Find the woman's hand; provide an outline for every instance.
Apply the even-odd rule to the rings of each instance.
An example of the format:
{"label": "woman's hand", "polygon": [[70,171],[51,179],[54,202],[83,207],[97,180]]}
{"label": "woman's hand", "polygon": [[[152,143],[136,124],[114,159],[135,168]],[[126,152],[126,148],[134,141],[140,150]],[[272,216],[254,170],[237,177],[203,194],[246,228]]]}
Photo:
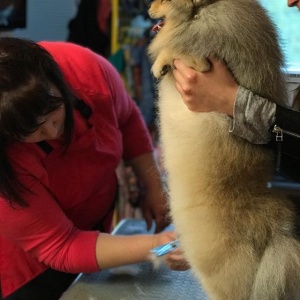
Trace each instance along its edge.
{"label": "woman's hand", "polygon": [[210,58],[211,66],[211,70],[201,73],[185,65],[181,60],[177,59],[174,62],[175,69],[173,71],[176,82],[176,87],[184,102],[191,111],[200,112],[218,112],[233,116],[233,111],[235,98],[238,88],[238,84],[231,73],[223,62],[214,58]]}
{"label": "woman's hand", "polygon": [[[149,261],[151,254],[151,250],[156,247],[173,241],[177,238],[174,232],[163,232],[158,234],[147,234],[125,235],[114,235],[103,233],[99,233],[96,243],[96,257],[99,269],[104,269],[113,268],[125,265]],[[166,264],[173,270],[187,270],[189,267],[183,255],[179,249],[177,249],[162,257]]]}
{"label": "woman's hand", "polygon": [[145,191],[145,195],[140,204],[143,214],[143,216],[147,224],[147,229],[151,230],[153,219],[157,225],[155,231],[156,233],[161,231],[170,224],[169,213],[169,207],[166,194],[163,189],[161,176],[157,166],[154,158],[153,153],[148,153],[133,159],[130,163],[133,168],[138,179],[142,181]]}
{"label": "woman's hand", "polygon": [[143,211],[143,215],[146,221],[148,230],[150,229],[152,224],[152,220],[155,220],[155,232],[161,232],[164,228],[170,224],[169,213],[169,207],[167,203],[167,197],[166,193],[162,189],[161,183],[159,183],[156,188],[154,186],[146,190],[144,199],[140,203],[142,211]]}

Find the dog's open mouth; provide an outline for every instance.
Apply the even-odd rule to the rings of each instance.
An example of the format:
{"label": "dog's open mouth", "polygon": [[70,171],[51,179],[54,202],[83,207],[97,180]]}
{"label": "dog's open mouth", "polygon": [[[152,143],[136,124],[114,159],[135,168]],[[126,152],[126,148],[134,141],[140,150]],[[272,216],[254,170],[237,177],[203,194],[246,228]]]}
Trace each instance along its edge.
{"label": "dog's open mouth", "polygon": [[156,33],[162,28],[164,24],[164,20],[160,20],[159,22],[158,20],[158,23],[152,27],[152,31]]}

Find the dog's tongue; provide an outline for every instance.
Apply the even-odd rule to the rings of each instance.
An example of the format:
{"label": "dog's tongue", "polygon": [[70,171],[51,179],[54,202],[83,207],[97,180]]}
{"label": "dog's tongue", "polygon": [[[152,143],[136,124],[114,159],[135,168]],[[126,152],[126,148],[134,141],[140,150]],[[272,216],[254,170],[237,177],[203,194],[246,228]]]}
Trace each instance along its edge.
{"label": "dog's tongue", "polygon": [[164,20],[160,20],[157,24],[153,26],[152,31],[157,33],[161,28],[164,24]]}

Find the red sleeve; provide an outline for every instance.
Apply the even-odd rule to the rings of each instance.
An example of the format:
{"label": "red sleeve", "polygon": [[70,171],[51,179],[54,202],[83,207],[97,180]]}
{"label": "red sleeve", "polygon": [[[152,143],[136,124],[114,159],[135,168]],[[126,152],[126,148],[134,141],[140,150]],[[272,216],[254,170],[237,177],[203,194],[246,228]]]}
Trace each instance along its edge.
{"label": "red sleeve", "polygon": [[0,198],[0,234],[18,245],[27,253],[33,256],[39,261],[52,268],[58,270],[71,273],[88,272],[94,272],[99,270],[97,264],[95,250],[96,240],[99,233],[95,231],[81,231],[74,227],[72,223],[65,215],[54,199],[42,184],[28,175],[22,174],[20,180],[35,193],[27,192],[23,195],[28,201],[30,207],[22,208],[17,207],[12,208],[6,200]]}

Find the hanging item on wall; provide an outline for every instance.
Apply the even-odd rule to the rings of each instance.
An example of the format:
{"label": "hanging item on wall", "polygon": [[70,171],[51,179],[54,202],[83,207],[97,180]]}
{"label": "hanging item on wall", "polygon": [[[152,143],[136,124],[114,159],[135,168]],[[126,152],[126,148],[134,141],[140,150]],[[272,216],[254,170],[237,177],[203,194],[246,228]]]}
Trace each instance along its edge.
{"label": "hanging item on wall", "polygon": [[9,30],[19,28],[25,28],[26,26],[26,11],[27,1],[25,0],[8,0],[6,1],[0,1],[0,31],[7,30]]}
{"label": "hanging item on wall", "polygon": [[120,8],[122,12],[131,16],[134,16],[138,14],[141,14],[147,11],[152,0],[121,0],[119,1],[120,5]]}
{"label": "hanging item on wall", "polygon": [[81,0],[78,6],[77,12],[75,16],[69,23],[69,35],[67,39],[69,41],[89,48],[95,52],[105,57],[108,57],[110,53],[110,29],[111,5],[110,0]]}

